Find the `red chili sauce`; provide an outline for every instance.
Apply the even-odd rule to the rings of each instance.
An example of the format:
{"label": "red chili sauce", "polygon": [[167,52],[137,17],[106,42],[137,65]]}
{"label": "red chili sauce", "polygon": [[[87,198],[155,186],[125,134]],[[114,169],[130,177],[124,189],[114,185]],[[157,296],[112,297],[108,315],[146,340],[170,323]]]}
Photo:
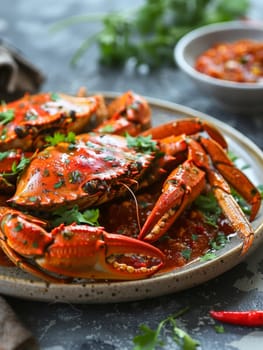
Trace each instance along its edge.
{"label": "red chili sauce", "polygon": [[[185,211],[169,230],[166,235],[153,244],[157,247],[165,254],[166,259],[164,267],[160,272],[168,271],[183,266],[208,252],[211,247],[211,242],[216,242],[218,234],[226,237],[230,234],[234,233],[229,223],[225,217],[221,216],[217,223],[217,227],[211,225],[205,222],[206,221],[203,214],[193,206]],[[136,214],[135,204],[133,200],[122,200],[106,206],[102,212],[101,216],[102,220],[101,224],[105,227],[106,231],[129,236],[137,237],[139,233],[139,229]],[[147,194],[137,195],[140,220],[141,226],[146,219],[154,205],[157,195]]]}
{"label": "red chili sauce", "polygon": [[236,82],[245,83],[255,83],[259,82],[263,83],[263,42],[259,42],[245,39],[229,43],[219,43],[207,50],[198,57],[195,63],[195,68],[200,72],[215,78]]}

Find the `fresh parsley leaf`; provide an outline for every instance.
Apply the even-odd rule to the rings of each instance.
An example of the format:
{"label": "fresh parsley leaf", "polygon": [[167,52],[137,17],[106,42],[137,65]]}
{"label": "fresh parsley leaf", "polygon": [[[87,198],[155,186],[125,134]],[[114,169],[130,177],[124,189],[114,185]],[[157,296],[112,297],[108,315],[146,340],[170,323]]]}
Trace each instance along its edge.
{"label": "fresh parsley leaf", "polygon": [[76,141],[76,135],[75,133],[70,131],[70,133],[69,131],[65,138],[65,142],[71,143],[75,143]]}
{"label": "fresh parsley leaf", "polygon": [[12,165],[12,174],[14,175],[19,173],[23,171],[25,168],[30,162],[30,158],[27,158],[23,156],[22,157],[19,163],[17,164],[15,161]]}
{"label": "fresh parsley leaf", "polygon": [[204,254],[204,255],[200,257],[200,261],[205,262],[205,261],[209,261],[214,259],[218,256],[213,252],[209,251],[208,252]]}
{"label": "fresh parsley leaf", "polygon": [[219,250],[223,248],[228,241],[228,240],[224,233],[220,232],[218,232],[217,237],[216,235],[215,239],[210,242],[210,245],[213,250]]}
{"label": "fresh parsley leaf", "polygon": [[184,259],[189,260],[191,258],[192,250],[189,248],[185,248],[185,249],[181,251],[181,255],[182,255]]}
{"label": "fresh parsley leaf", "polygon": [[259,184],[261,185],[258,185],[258,189],[260,193],[261,197],[262,200],[263,198],[263,184]]}
{"label": "fresh parsley leaf", "polygon": [[187,333],[183,330],[175,326],[174,325],[173,332],[173,338],[176,343],[184,350],[195,350],[199,345],[199,341],[198,341],[194,339]]}
{"label": "fresh parsley leaf", "polygon": [[200,210],[203,214],[205,223],[206,223],[214,227],[217,227],[217,222],[222,211],[215,197],[211,191],[210,193],[209,193],[205,195],[200,195],[194,202],[194,203],[198,210]]}
{"label": "fresh parsley leaf", "polygon": [[209,261],[215,259],[217,256],[215,252],[221,249],[225,246],[228,241],[228,239],[226,235],[222,232],[218,232],[216,237],[212,240],[209,242],[210,246],[211,247],[209,251],[204,254],[204,255],[200,257],[200,261],[205,262],[205,261]]}
{"label": "fresh parsley leaf", "polygon": [[161,346],[163,343],[158,338],[163,325],[162,321],[156,330],[154,330],[143,324],[139,326],[139,328],[141,333],[138,335],[134,337],[133,341],[135,345],[136,346],[132,349],[135,350],[150,350],[155,349],[156,346],[159,345]]}
{"label": "fresh parsley leaf", "polygon": [[214,328],[216,332],[217,333],[221,334],[225,332],[224,326],[222,325],[214,325]]}
{"label": "fresh parsley leaf", "polygon": [[9,156],[9,154],[13,151],[2,151],[4,152],[0,152],[0,161],[1,161]]}
{"label": "fresh parsley leaf", "polygon": [[14,110],[12,109],[7,109],[6,111],[0,112],[0,125],[4,125],[10,122],[14,119],[15,113],[14,115]]}
{"label": "fresh parsley leaf", "polygon": [[229,150],[228,149],[227,154],[228,156],[231,161],[234,162],[238,160],[239,158],[233,151]]}
{"label": "fresh parsley leaf", "polygon": [[106,125],[100,128],[99,131],[103,133],[113,133],[114,131],[114,126],[110,124],[108,125]]}
{"label": "fresh parsley leaf", "polygon": [[251,212],[251,208],[250,207],[244,199],[235,189],[231,188],[231,193],[234,198],[242,210],[246,215],[250,215]]}
{"label": "fresh parsley leaf", "polygon": [[158,150],[157,146],[157,142],[153,140],[152,139],[151,135],[147,136],[138,136],[134,137],[129,135],[130,134],[126,134],[126,136],[127,144],[129,148],[133,148],[139,152],[148,153],[156,152]]}
{"label": "fresh parsley leaf", "polygon": [[88,224],[94,226],[99,226],[99,221],[98,223],[99,215],[99,209],[90,209],[83,211],[85,212],[80,212],[78,206],[74,206],[73,208],[69,209],[63,207],[58,209],[53,212],[53,216],[52,225],[55,227],[61,224],[61,223],[65,223],[67,225],[72,224],[74,221],[78,224]]}
{"label": "fresh parsley leaf", "polygon": [[163,339],[164,335],[164,330],[168,331],[169,329],[172,333],[172,337],[175,342],[184,350],[196,350],[199,344],[199,342],[191,337],[188,333],[178,327],[177,328],[176,320],[179,316],[183,315],[189,309],[187,308],[180,310],[176,313],[169,316],[160,322],[155,330],[150,328],[144,324],[140,325],[140,334],[134,337],[133,340],[135,346],[132,350],[153,350],[157,348],[162,347],[165,343]]}
{"label": "fresh parsley leaf", "polygon": [[61,142],[74,143],[75,143],[76,136],[75,133],[71,132],[70,132],[66,135],[59,132],[55,132],[53,136],[49,135],[45,137],[45,141],[48,143],[47,146],[54,146]]}
{"label": "fresh parsley leaf", "polygon": [[51,93],[50,97],[52,101],[57,101],[62,98],[56,93]]}

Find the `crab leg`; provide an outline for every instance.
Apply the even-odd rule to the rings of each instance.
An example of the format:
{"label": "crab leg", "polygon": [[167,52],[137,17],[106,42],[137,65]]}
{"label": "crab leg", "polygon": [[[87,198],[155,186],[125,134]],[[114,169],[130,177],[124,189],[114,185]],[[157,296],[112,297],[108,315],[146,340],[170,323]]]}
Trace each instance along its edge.
{"label": "crab leg", "polygon": [[196,118],[186,118],[184,119],[179,119],[175,121],[169,122],[153,128],[144,131],[141,135],[146,136],[151,135],[153,139],[158,140],[164,139],[166,137],[173,135],[173,136],[188,135],[193,135],[198,133],[204,131],[212,138],[224,148],[227,149],[227,143],[222,134],[212,125],[200,119]]}
{"label": "crab leg", "polygon": [[[180,166],[171,173],[164,185],[162,193],[151,213],[148,217],[139,235],[139,239],[142,239],[146,241],[153,242],[160,238],[174,222],[185,208],[189,204],[201,193],[205,186],[205,175],[206,175],[221,208],[235,230],[242,239],[243,243],[242,253],[246,252],[252,244],[254,235],[253,229],[245,215],[231,194],[230,187],[223,177],[212,165],[202,146],[204,146],[211,157],[213,163],[226,178],[231,183],[237,187],[242,187],[239,191],[252,206],[252,212],[251,217],[254,218],[260,206],[260,196],[257,190],[247,178],[247,177],[234,167],[232,163],[227,157],[225,152],[221,146],[212,140],[208,139],[199,138],[201,144],[192,138],[182,138],[188,145],[188,159]],[[248,187],[248,189],[241,189],[244,187]]]}
{"label": "crab leg", "polygon": [[253,241],[254,237],[254,232],[252,227],[250,223],[247,219],[245,215],[231,194],[231,191],[229,185],[219,173],[215,171],[208,171],[207,173],[209,181],[212,187],[213,192],[224,214],[228,219],[234,229],[243,241],[242,254],[246,253],[250,247]]}
{"label": "crab leg", "polygon": [[168,229],[192,201],[196,199],[205,186],[205,172],[195,166],[192,161],[187,160],[170,174],[163,187],[163,191],[151,213],[143,226],[138,238],[152,243],[165,234]]}
{"label": "crab leg", "polygon": [[[195,200],[205,187],[205,172],[199,167],[202,165],[208,168],[209,164],[209,160],[202,147],[198,142],[193,139],[182,136],[180,141],[184,147],[188,144],[188,158],[183,164],[178,166],[175,170],[171,172],[163,186],[162,192],[152,211],[148,217],[142,228],[138,238],[146,241],[153,242],[162,236],[191,202]],[[176,149],[178,149],[179,138],[175,138],[177,144]]]}
{"label": "crab leg", "polygon": [[253,184],[246,176],[246,175],[233,165],[233,164],[227,156],[224,150],[217,143],[210,139],[201,138],[201,142],[204,147],[209,154],[215,166],[232,187],[251,205],[250,221],[254,220],[259,210],[261,203],[261,197],[259,192],[257,188]]}
{"label": "crab leg", "polygon": [[93,227],[86,225],[78,225],[74,224],[66,226],[62,224],[49,233],[42,227],[27,219],[24,215],[10,209],[10,213],[3,215],[1,222],[0,243],[3,250],[14,263],[26,271],[36,276],[51,282],[65,282],[67,279],[58,277],[58,275],[79,278],[84,278],[118,280],[131,280],[145,278],[157,272],[164,265],[164,255],[160,250],[145,242],[140,241],[134,238],[108,233],[101,227]]}

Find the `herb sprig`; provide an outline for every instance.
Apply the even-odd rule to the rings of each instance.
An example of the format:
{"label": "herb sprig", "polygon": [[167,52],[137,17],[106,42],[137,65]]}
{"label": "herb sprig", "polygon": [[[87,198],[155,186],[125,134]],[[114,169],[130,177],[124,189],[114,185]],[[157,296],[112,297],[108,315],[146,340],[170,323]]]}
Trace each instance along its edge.
{"label": "herb sprig", "polygon": [[205,223],[206,223],[216,228],[218,226],[217,224],[219,217],[221,213],[221,209],[215,197],[211,191],[210,193],[209,193],[205,195],[200,195],[194,202],[194,203],[199,210],[203,213]]}
{"label": "herb sprig", "polygon": [[129,58],[134,58],[137,66],[144,64],[154,68],[173,64],[173,49],[178,40],[185,34],[191,30],[203,25],[212,23],[232,20],[240,17],[246,14],[249,6],[249,0],[230,1],[228,0],[197,0],[193,1],[171,0],[146,0],[142,5],[129,11],[116,12],[103,14],[83,15],[68,18],[57,23],[51,28],[52,32],[58,31],[70,25],[94,21],[102,22],[102,28],[99,32],[87,37],[72,58],[71,63],[76,64],[79,59],[92,44],[96,43],[99,48],[101,63],[108,66],[117,66],[125,64]]}
{"label": "herb sprig", "polygon": [[18,165],[15,161],[12,165],[12,175],[14,175],[18,174],[24,170],[26,166],[30,163],[31,159],[23,156],[19,162]]}
{"label": "herb sprig", "polygon": [[140,136],[140,135],[135,137],[131,136],[128,134],[126,134],[126,138],[127,144],[129,148],[133,148],[138,151],[140,152],[147,153],[155,152],[158,150],[157,146],[157,142],[153,140],[152,139],[151,135],[147,136]]}
{"label": "herb sprig", "polygon": [[66,224],[67,225],[71,224],[74,222],[78,224],[88,224],[94,226],[99,226],[99,221],[98,223],[99,215],[99,209],[90,209],[86,210],[83,212],[79,211],[79,209],[77,205],[72,208],[68,209],[64,207],[58,209],[54,211],[52,215],[53,215],[52,226],[56,227],[62,223]]}
{"label": "herb sprig", "polygon": [[134,337],[133,340],[134,346],[133,350],[154,350],[157,346],[161,347],[165,344],[163,340],[163,331],[169,329],[171,333],[173,339],[181,349],[186,350],[195,350],[199,345],[199,341],[194,339],[185,331],[178,327],[177,328],[176,319],[185,313],[189,309],[187,308],[181,310],[176,313],[169,316],[160,322],[155,330],[151,328],[144,324],[141,324],[139,328],[140,330],[140,334]]}
{"label": "herb sprig", "polygon": [[68,134],[66,135],[59,132],[55,132],[54,135],[49,135],[45,137],[45,141],[47,142],[47,146],[54,146],[61,142],[74,143],[75,143],[75,140],[76,136],[74,132],[68,132]]}
{"label": "herb sprig", "polygon": [[15,116],[14,111],[13,109],[8,109],[2,112],[0,112],[0,125],[5,125],[12,121],[13,120]]}

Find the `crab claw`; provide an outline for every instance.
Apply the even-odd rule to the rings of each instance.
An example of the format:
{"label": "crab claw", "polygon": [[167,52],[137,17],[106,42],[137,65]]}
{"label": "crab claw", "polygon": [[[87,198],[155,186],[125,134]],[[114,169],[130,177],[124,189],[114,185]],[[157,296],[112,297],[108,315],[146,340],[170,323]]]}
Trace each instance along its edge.
{"label": "crab claw", "polygon": [[198,196],[205,187],[205,172],[195,166],[191,160],[187,160],[170,174],[163,187],[163,191],[151,213],[148,217],[140,232],[138,239],[143,239],[144,241],[153,242],[165,234],[168,229],[180,215],[189,204],[198,197]]}
{"label": "crab claw", "polygon": [[93,227],[86,225],[77,225],[73,224],[69,226],[62,225],[52,231],[54,241],[52,245],[45,254],[44,258],[37,259],[37,263],[45,269],[50,271],[68,276],[75,277],[98,279],[121,280],[131,280],[145,278],[155,273],[162,267],[164,259],[163,253],[151,245],[133,238],[120,235],[107,233],[102,227]]}
{"label": "crab claw", "polygon": [[95,132],[112,133],[120,135],[127,133],[134,136],[150,127],[151,125],[151,111],[148,102],[141,96],[131,91],[128,91],[122,95],[114,100],[109,104],[108,109],[109,119],[104,121],[98,128],[94,130]]}
{"label": "crab claw", "polygon": [[6,212],[1,219],[0,243],[3,250],[13,263],[28,272],[47,281],[56,282],[66,282],[66,277],[117,280],[130,280],[146,278],[157,272],[164,265],[164,255],[159,249],[145,242],[140,241],[134,238],[108,233],[101,227],[94,227],[86,225],[71,224],[66,226],[62,224],[54,229],[49,234],[44,228],[37,224],[32,220],[27,220],[24,214],[20,214],[16,211],[11,211],[11,213]]}

